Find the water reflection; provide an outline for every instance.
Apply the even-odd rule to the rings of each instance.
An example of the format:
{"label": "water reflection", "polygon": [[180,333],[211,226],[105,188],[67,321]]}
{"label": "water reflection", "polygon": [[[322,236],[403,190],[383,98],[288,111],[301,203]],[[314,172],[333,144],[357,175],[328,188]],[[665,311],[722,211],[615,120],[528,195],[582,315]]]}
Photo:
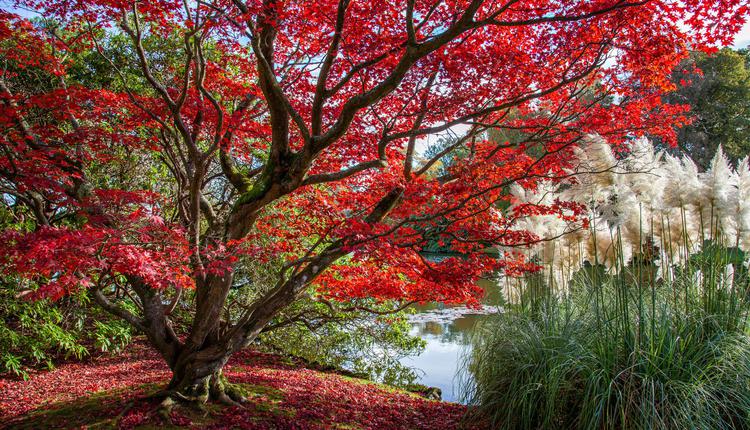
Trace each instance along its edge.
{"label": "water reflection", "polygon": [[483,286],[486,292],[485,305],[482,309],[471,309],[464,307],[454,307],[437,304],[427,304],[416,307],[418,313],[411,316],[411,334],[422,338],[426,343],[425,350],[420,355],[408,357],[401,360],[402,363],[417,370],[419,384],[441,388],[443,400],[456,402],[460,401],[459,383],[457,376],[460,369],[462,356],[471,349],[471,337],[476,324],[503,309],[497,306],[498,300],[497,288],[493,282],[486,281]]}
{"label": "water reflection", "polygon": [[456,376],[459,369],[461,357],[465,349],[470,346],[470,336],[473,328],[477,321],[487,316],[485,315],[470,315],[447,322],[441,322],[433,321],[412,323],[411,335],[419,336],[427,342],[423,354],[404,358],[401,363],[416,369],[419,377],[418,382],[424,385],[441,388],[443,399],[449,401],[459,401],[460,393],[457,389],[457,383]]}

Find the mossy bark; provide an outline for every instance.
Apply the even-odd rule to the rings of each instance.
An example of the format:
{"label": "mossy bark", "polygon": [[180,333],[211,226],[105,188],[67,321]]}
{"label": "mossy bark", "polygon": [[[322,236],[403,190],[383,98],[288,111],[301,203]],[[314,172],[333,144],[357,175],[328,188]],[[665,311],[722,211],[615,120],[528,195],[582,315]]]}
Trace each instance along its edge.
{"label": "mossy bark", "polygon": [[[177,403],[185,404],[191,407],[204,408],[207,403],[214,402],[234,406],[239,406],[246,401],[244,391],[238,386],[229,382],[222,372],[222,364],[209,365],[207,368],[205,363],[199,366],[186,366],[183,371],[174,373],[167,390],[167,395],[160,407],[162,415],[169,420],[169,414]],[[206,369],[210,369],[207,373]]]}

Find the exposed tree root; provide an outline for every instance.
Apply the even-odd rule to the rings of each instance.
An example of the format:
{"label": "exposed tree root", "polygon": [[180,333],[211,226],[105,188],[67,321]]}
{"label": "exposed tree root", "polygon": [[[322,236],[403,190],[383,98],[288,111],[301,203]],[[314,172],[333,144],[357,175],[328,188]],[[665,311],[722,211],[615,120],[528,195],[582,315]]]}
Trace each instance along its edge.
{"label": "exposed tree root", "polygon": [[171,414],[176,404],[175,399],[171,396],[167,396],[160,404],[157,410],[158,414],[167,422],[171,423]]}
{"label": "exposed tree root", "polygon": [[135,402],[135,400],[130,400],[125,406],[122,410],[117,416],[114,420],[115,425],[119,425],[119,423],[123,416],[134,406]]}
{"label": "exposed tree root", "polygon": [[152,397],[159,397],[163,396],[164,400],[158,405],[158,414],[168,422],[171,422],[171,414],[176,406],[182,405],[208,413],[206,405],[211,402],[215,402],[223,405],[244,408],[243,404],[247,401],[242,389],[239,386],[229,383],[223,375],[219,373],[194,381],[189,384],[180,384],[177,388],[165,390]]}

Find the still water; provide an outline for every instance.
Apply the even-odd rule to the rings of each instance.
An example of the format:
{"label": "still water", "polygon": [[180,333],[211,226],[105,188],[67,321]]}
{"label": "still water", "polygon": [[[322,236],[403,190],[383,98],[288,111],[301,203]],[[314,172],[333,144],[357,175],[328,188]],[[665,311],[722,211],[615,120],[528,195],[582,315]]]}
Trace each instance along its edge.
{"label": "still water", "polygon": [[469,309],[465,307],[454,307],[437,304],[430,304],[416,307],[417,313],[410,316],[411,334],[421,337],[426,343],[425,349],[420,355],[403,358],[402,363],[416,370],[418,377],[417,382],[428,386],[441,388],[443,400],[454,402],[461,401],[460,387],[462,378],[466,377],[466,372],[460,372],[463,358],[470,352],[472,335],[477,324],[501,310],[497,305],[499,293],[496,284],[491,281],[484,281],[482,285],[486,291],[483,309]]}

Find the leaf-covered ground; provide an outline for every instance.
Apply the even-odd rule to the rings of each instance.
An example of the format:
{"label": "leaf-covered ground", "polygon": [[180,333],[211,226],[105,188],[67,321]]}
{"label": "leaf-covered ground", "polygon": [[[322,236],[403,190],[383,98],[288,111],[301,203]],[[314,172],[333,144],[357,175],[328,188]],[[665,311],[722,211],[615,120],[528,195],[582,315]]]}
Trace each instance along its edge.
{"label": "leaf-covered ground", "polygon": [[230,429],[445,429],[458,428],[466,408],[460,405],[423,399],[415,395],[364,381],[305,368],[274,356],[248,351],[235,356],[225,371],[230,381],[241,384],[250,401],[242,408],[210,405],[205,411],[178,407],[172,414],[170,424],[156,413],[159,400],[147,398],[164,386],[169,376],[168,370],[156,354],[145,346],[136,344],[120,355],[98,357],[86,363],[71,362],[63,364],[53,371],[33,373],[27,382],[12,378],[0,379],[0,428],[40,429],[44,428],[150,428],[154,427]]}

